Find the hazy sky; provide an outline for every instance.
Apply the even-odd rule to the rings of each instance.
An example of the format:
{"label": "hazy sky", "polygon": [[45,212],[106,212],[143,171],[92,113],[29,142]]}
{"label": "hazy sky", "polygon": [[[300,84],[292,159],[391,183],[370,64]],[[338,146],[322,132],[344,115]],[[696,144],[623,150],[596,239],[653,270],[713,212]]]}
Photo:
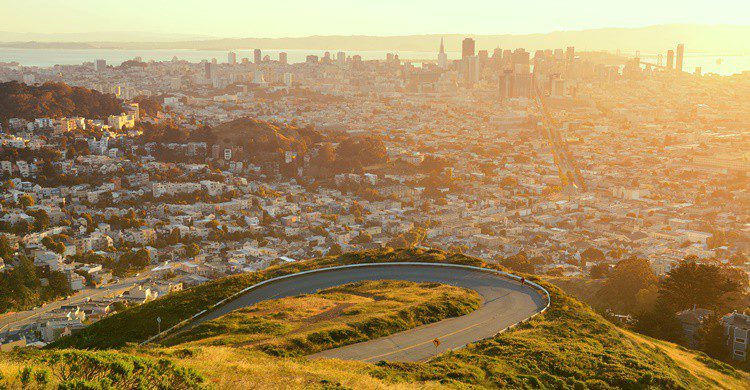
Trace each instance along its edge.
{"label": "hazy sky", "polygon": [[192,34],[227,37],[272,37],[322,35],[391,35],[435,33],[518,34],[604,27],[637,27],[656,24],[675,23],[720,24],[750,24],[750,0],[632,0],[622,1],[600,0],[282,0],[119,0],[0,0],[1,31],[32,33],[76,33],[98,31],[127,31]]}

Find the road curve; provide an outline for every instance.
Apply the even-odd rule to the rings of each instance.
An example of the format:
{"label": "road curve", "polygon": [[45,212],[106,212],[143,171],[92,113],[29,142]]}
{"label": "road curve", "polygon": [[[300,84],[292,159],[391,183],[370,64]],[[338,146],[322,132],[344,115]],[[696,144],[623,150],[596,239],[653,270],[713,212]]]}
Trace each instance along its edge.
{"label": "road curve", "polygon": [[[310,356],[312,358],[334,358],[374,362],[382,360],[395,361],[422,361],[445,351],[461,347],[469,343],[491,337],[508,327],[522,321],[543,310],[547,304],[547,297],[533,288],[501,275],[476,268],[425,263],[378,263],[348,267],[339,267],[318,272],[305,273],[273,281],[253,288],[182,328],[179,334],[201,323],[218,318],[235,310],[266,300],[312,293],[328,288],[344,284],[366,280],[403,280],[417,282],[437,282],[475,290],[483,299],[482,305],[470,314],[419,327],[378,339],[324,351]],[[437,348],[432,343],[436,337],[441,341]]]}

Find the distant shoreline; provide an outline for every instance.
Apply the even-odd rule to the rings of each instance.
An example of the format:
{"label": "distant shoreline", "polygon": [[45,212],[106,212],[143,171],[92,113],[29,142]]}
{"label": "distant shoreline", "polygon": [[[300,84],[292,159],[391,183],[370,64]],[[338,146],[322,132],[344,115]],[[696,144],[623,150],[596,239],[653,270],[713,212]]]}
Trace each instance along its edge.
{"label": "distant shoreline", "polygon": [[573,45],[579,51],[605,51],[614,52],[619,49],[627,53],[665,53],[669,49],[675,49],[678,43],[684,43],[688,53],[703,53],[707,55],[750,55],[750,26],[716,25],[657,25],[637,28],[608,28],[528,34],[432,34],[393,36],[339,35],[271,38],[221,38],[172,40],[167,41],[155,36],[153,41],[104,40],[100,41],[69,41],[19,40],[0,34],[0,47],[24,49],[55,49],[144,50],[236,50],[240,48],[255,48],[266,50],[390,51],[437,52],[441,38],[445,41],[447,51],[459,51],[464,37],[475,38],[477,50],[492,50],[498,47],[503,49],[524,48],[528,50],[558,49]]}

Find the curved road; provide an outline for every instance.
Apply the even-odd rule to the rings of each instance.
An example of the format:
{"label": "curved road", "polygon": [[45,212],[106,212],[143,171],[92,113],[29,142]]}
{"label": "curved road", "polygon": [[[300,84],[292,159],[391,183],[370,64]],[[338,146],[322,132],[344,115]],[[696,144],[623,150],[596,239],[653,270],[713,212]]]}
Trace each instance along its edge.
{"label": "curved road", "polygon": [[[473,269],[424,264],[407,264],[390,263],[386,264],[370,264],[352,268],[341,268],[304,274],[279,280],[256,287],[201,317],[179,331],[183,332],[201,323],[215,319],[238,309],[266,300],[311,293],[324,289],[344,284],[366,280],[403,280],[417,282],[437,282],[476,290],[484,300],[480,308],[467,315],[448,319],[381,338],[325,351],[310,356],[314,358],[324,357],[374,362],[382,360],[397,361],[421,361],[448,350],[461,347],[469,343],[491,337],[508,327],[524,320],[539,312],[546,306],[547,298],[529,286],[494,273]],[[432,343],[436,337],[441,341],[437,349]]]}

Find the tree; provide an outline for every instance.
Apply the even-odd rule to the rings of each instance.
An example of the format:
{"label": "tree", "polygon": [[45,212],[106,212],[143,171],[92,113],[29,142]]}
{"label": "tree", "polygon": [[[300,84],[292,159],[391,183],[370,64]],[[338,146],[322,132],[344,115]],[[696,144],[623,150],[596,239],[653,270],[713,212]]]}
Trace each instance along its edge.
{"label": "tree", "polygon": [[725,343],[724,328],[718,315],[712,314],[703,320],[703,322],[695,335],[695,339],[699,346],[699,349],[708,355],[716,359],[724,360],[727,356],[727,348]]}
{"label": "tree", "polygon": [[7,260],[9,260],[13,254],[13,249],[12,249],[9,241],[7,236],[4,234],[0,234],[0,258]]}
{"label": "tree", "polygon": [[734,255],[729,258],[729,261],[732,265],[737,266],[744,266],[747,262],[748,260],[746,255],[745,255],[741,252],[736,252]]}
{"label": "tree", "polygon": [[38,231],[42,231],[47,229],[50,225],[50,219],[48,214],[45,210],[39,209],[40,210],[29,211],[26,213],[34,217],[34,221],[33,226],[34,230]]}
{"label": "tree", "polygon": [[635,329],[639,332],[647,335],[653,337],[674,342],[678,342],[682,341],[682,327],[675,313],[674,307],[664,301],[659,301],[653,310],[643,312],[637,315]]}
{"label": "tree", "polygon": [[342,249],[340,245],[336,243],[335,243],[331,245],[327,253],[326,254],[330,256],[334,256],[339,255],[342,253]]}
{"label": "tree", "polygon": [[669,303],[678,310],[682,310],[695,306],[722,312],[727,310],[733,295],[740,294],[748,287],[748,279],[746,274],[735,269],[711,264],[697,263],[693,261],[684,261],[669,271],[660,286],[659,299]]}
{"label": "tree", "polygon": [[634,310],[636,306],[636,297],[639,291],[643,289],[647,289],[652,285],[657,283],[657,279],[652,270],[649,261],[641,258],[632,257],[627,259],[619,261],[611,271],[601,290],[601,294],[604,300],[613,308],[630,312]]}
{"label": "tree", "polygon": [[608,276],[610,272],[610,265],[605,263],[599,263],[594,265],[589,268],[589,277],[593,279],[599,279],[604,278]]}
{"label": "tree", "polygon": [[24,209],[28,209],[27,208],[35,205],[35,201],[34,200],[30,195],[26,194],[22,195],[18,198],[19,205]]}
{"label": "tree", "polygon": [[193,257],[199,254],[200,252],[200,247],[195,243],[191,243],[185,246],[185,255],[188,257]]}
{"label": "tree", "polygon": [[590,247],[581,253],[581,259],[588,262],[593,262],[598,263],[605,260],[605,254],[600,250],[596,248]]}
{"label": "tree", "polygon": [[60,296],[66,296],[71,294],[72,292],[70,289],[69,283],[65,274],[61,272],[57,271],[52,271],[48,277],[47,298],[49,299]]}
{"label": "tree", "polygon": [[500,262],[501,265],[510,269],[511,270],[522,273],[528,273],[532,274],[535,273],[535,266],[529,260],[524,252],[520,252],[515,255],[507,257]]}

